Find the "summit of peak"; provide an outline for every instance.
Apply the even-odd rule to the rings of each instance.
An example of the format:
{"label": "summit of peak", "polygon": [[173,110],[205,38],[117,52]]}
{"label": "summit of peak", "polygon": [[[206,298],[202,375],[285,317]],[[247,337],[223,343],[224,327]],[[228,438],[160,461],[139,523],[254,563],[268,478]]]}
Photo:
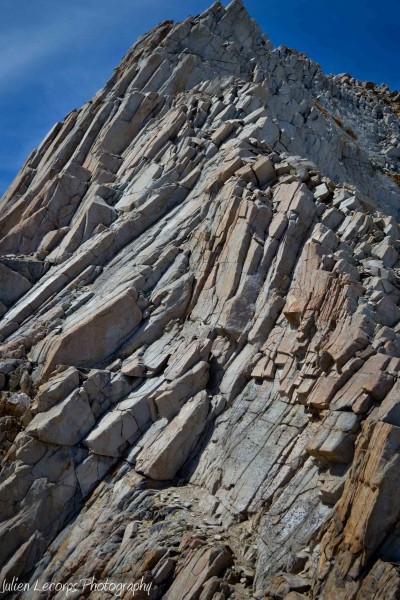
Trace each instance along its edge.
{"label": "summit of peak", "polygon": [[214,2],[210,7],[201,13],[201,15],[213,13],[216,14],[223,12],[239,11],[243,10],[248,13],[248,11],[243,1],[244,0],[232,0],[225,6],[219,1]]}
{"label": "summit of peak", "polygon": [[244,0],[232,0],[226,7],[226,9],[227,11],[235,9],[243,9],[247,11],[247,10],[243,1]]}

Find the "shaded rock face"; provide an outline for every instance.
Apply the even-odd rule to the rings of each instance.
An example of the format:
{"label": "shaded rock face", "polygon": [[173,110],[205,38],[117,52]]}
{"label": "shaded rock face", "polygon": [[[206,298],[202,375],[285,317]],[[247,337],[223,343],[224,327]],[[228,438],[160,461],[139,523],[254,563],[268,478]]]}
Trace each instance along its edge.
{"label": "shaded rock face", "polygon": [[[396,599],[400,591],[400,504],[398,500],[400,421],[398,369],[400,363],[399,208],[399,94],[343,75],[327,78],[307,56],[280,46],[275,50],[247,13],[241,1],[222,7],[218,2],[202,15],[177,24],[165,22],[136,42],[104,88],[80,110],[73,110],[29,157],[1,203],[0,234],[0,446],[3,466],[0,477],[0,579],[78,584],[81,579],[127,583],[144,580],[140,598],[201,599],[247,598]],[[44,595],[31,587],[24,598],[62,597],[50,592]],[[73,597],[100,598],[95,590],[78,590]]]}

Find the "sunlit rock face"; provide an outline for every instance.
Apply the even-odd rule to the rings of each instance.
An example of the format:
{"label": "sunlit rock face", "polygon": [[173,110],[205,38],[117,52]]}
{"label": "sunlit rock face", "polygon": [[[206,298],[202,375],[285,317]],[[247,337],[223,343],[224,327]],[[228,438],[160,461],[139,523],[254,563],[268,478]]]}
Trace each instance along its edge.
{"label": "sunlit rock face", "polygon": [[2,461],[0,485],[0,583],[16,577],[30,585],[23,598],[61,598],[64,592],[39,591],[43,582],[76,586],[69,598],[110,598],[80,580],[125,584],[120,597],[133,597],[128,585],[143,582],[136,598],[210,600],[258,598],[338,600],[395,599],[400,592],[400,506],[397,489],[400,473],[400,334],[399,321],[400,93],[343,75],[328,77],[302,53],[284,47],[274,48],[237,0],[225,7],[217,3],[201,15],[179,23],[165,22],[138,39],[104,88],[79,110],[72,111],[29,157],[1,202],[0,221],[0,442]]}

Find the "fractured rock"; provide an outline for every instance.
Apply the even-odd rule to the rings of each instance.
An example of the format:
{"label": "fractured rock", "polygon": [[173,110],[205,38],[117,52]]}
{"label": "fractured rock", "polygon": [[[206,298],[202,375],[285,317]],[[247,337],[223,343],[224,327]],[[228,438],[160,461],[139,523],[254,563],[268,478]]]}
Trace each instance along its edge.
{"label": "fractured rock", "polygon": [[206,392],[202,392],[186,403],[178,415],[169,424],[146,450],[139,454],[136,460],[136,470],[149,478],[159,480],[166,480],[173,479],[177,472],[187,460],[205,426],[209,407],[209,401]]}
{"label": "fractured rock", "polygon": [[88,402],[86,393],[82,390],[77,390],[60,403],[46,411],[39,414],[34,418],[26,429],[26,432],[43,442],[51,444],[57,444],[71,446],[79,442],[95,423],[95,419]]}
{"label": "fractured rock", "polygon": [[224,6],[217,2],[202,14],[176,24],[168,20],[141,37],[129,51],[102,90],[58,124],[28,158],[0,205],[0,578],[30,579],[32,600],[40,600],[34,581],[73,583],[84,577],[152,586],[149,594],[142,588],[137,597],[206,600],[259,598],[386,599],[399,597],[399,516],[397,497],[400,410],[398,373],[400,364],[399,189],[400,93],[344,74],[328,76],[302,52],[272,44],[248,14],[242,0]]}

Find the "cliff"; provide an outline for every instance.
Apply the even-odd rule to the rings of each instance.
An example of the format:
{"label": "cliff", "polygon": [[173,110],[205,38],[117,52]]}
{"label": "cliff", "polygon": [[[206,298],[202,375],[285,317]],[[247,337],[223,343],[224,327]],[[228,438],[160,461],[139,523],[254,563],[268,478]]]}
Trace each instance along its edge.
{"label": "cliff", "polygon": [[[0,204],[0,443],[2,462],[0,481],[0,580],[31,582],[28,592],[10,591],[8,598],[65,598],[64,591],[34,589],[35,581],[74,586],[82,580],[147,583],[134,597],[173,600],[273,599],[390,600],[400,595],[400,504],[396,493],[400,471],[400,326],[399,231],[400,189],[400,93],[346,75],[328,76],[303,54],[284,47],[274,48],[238,0],[225,7],[216,2],[207,12],[177,24],[165,22],[135,42],[103,89],[89,102],[57,123],[37,150],[30,155]],[[79,585],[68,598],[109,598],[113,593]],[[126,587],[119,597],[133,597]]]}

